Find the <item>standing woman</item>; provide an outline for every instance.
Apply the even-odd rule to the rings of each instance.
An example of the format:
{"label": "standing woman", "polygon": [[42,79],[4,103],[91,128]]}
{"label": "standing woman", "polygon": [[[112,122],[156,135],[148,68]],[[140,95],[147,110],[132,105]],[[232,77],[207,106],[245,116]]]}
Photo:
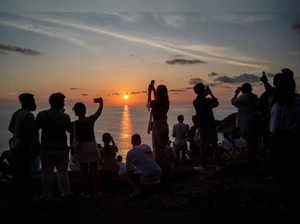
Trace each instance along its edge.
{"label": "standing woman", "polygon": [[103,105],[103,101],[101,97],[93,101],[99,104],[97,111],[93,115],[86,117],[86,107],[84,103],[79,102],[74,105],[73,109],[77,118],[79,119],[73,122],[71,136],[71,141],[75,137],[78,143],[77,149],[73,149],[75,154],[77,157],[80,164],[81,178],[82,195],[87,196],[90,194],[96,194],[97,167],[99,156],[98,147],[95,140],[94,130],[94,126],[96,121],[102,113]]}
{"label": "standing woman", "polygon": [[[167,150],[169,138],[168,137],[169,133],[169,129],[167,121],[167,115],[169,108],[169,100],[167,87],[164,85],[159,85],[156,90],[153,82],[149,85],[148,98],[148,103],[150,106],[150,118],[148,132],[152,131],[152,143],[154,152],[154,156],[155,160],[159,165],[165,175],[168,175],[170,168],[170,162],[168,156]],[[151,90],[154,94],[154,100],[151,100]]]}

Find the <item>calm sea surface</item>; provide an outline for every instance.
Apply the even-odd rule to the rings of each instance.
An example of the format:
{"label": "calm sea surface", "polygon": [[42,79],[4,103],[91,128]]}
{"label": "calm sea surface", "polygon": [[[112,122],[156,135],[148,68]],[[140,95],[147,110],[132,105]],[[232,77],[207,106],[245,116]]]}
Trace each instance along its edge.
{"label": "calm sea surface", "polygon": [[[104,107],[102,114],[95,124],[96,142],[102,144],[102,137],[103,133],[108,132],[113,136],[119,149],[119,154],[126,158],[127,151],[131,148],[130,139],[132,134],[139,133],[142,137],[142,141],[147,144],[151,145],[151,135],[147,135],[147,128],[149,116],[149,113],[145,106],[125,106],[119,107]],[[8,140],[11,136],[7,130],[10,118],[12,114],[17,108],[2,107],[0,110],[0,153],[8,148]],[[179,114],[183,114],[185,118],[185,123],[192,125],[191,119],[193,114],[195,114],[194,109],[191,105],[172,105],[168,114],[168,121],[170,133],[174,124],[177,122],[177,117]],[[216,119],[220,120],[236,110],[232,106],[224,107],[220,106],[214,110]],[[70,115],[72,120],[76,119],[72,110],[68,107],[66,107],[66,112]],[[88,115],[93,113],[97,109],[93,107],[89,107],[87,113]],[[34,113],[37,114],[42,108]],[[173,140],[171,137],[170,135],[170,139]]]}

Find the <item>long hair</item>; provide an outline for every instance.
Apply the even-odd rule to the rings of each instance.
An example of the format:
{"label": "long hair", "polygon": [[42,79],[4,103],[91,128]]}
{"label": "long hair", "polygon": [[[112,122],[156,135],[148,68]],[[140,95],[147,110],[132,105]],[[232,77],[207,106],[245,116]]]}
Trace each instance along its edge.
{"label": "long hair", "polygon": [[156,92],[156,96],[157,104],[160,106],[169,106],[169,100],[167,87],[164,85],[159,85],[157,88]]}

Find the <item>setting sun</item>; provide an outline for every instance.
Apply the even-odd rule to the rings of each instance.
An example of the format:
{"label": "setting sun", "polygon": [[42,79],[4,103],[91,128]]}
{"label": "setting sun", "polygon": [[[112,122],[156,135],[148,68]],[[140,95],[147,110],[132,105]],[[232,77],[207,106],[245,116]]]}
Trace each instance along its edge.
{"label": "setting sun", "polygon": [[128,94],[124,94],[126,95],[123,95],[123,97],[126,101],[129,97]]}

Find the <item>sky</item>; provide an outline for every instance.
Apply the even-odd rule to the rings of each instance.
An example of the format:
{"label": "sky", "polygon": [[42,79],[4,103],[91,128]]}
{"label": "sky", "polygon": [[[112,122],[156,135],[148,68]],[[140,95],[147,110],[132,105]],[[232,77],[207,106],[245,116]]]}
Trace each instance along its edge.
{"label": "sky", "polygon": [[[0,106],[16,104],[18,95],[23,92],[30,92],[34,94],[39,105],[47,105],[49,94],[60,91],[66,96],[67,104],[71,105],[80,100],[93,105],[93,99],[102,95],[105,105],[118,106],[125,104],[132,105],[145,105],[147,98],[145,92],[150,81],[155,79],[156,85],[163,84],[168,87],[171,104],[190,104],[195,97],[192,88],[197,82],[203,82],[208,85],[223,104],[229,104],[236,88],[245,82],[250,82],[256,94],[261,95],[263,88],[259,78],[264,70],[269,76],[269,80],[283,68],[288,67],[294,71],[296,81],[299,91],[300,53],[300,1],[296,0],[279,1],[275,0],[253,1],[230,0],[84,0],[1,0],[0,11]],[[129,98],[125,102],[123,94],[128,94]]]}

